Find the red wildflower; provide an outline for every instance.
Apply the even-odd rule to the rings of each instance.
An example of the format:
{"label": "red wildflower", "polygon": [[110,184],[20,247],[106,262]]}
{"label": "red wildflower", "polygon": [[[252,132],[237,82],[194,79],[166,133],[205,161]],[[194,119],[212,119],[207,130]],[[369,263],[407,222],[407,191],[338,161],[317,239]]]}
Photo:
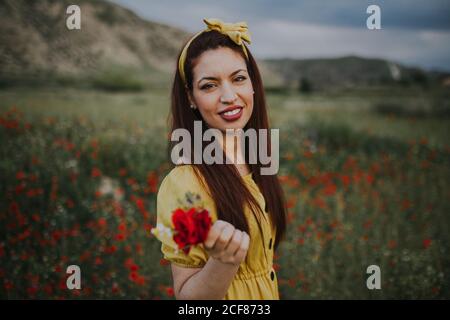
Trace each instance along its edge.
{"label": "red wildflower", "polygon": [[98,140],[94,138],[92,139],[91,139],[90,143],[92,148],[94,148],[94,149],[98,148]]}
{"label": "red wildflower", "polygon": [[358,171],[353,174],[353,179],[354,183],[358,183],[360,182],[363,175],[362,171],[358,170],[356,170]]}
{"label": "red wildflower", "polygon": [[326,209],[327,207],[327,205],[325,201],[321,198],[317,196],[318,197],[316,197],[312,200],[312,204],[317,207],[322,209]]}
{"label": "red wildflower", "polygon": [[373,224],[372,220],[370,219],[368,219],[363,225],[363,227],[367,230],[371,228]]}
{"label": "red wildflower", "polygon": [[99,218],[98,220],[98,224],[100,227],[104,227],[108,224],[107,223],[106,219],[102,217],[103,218]]}
{"label": "red wildflower", "polygon": [[211,226],[211,219],[207,210],[196,211],[198,210],[196,208],[192,208],[187,211],[179,208],[174,211],[172,215],[172,221],[176,232],[173,238],[180,248],[187,254],[190,250],[190,245],[195,245],[204,242]]}
{"label": "red wildflower", "polygon": [[38,289],[35,287],[31,287],[27,288],[27,291],[28,295],[33,296],[37,293]]}
{"label": "red wildflower", "polygon": [[331,196],[335,194],[337,189],[336,185],[332,183],[329,183],[324,187],[323,192],[325,196]]}
{"label": "red wildflower", "polygon": [[102,173],[101,172],[98,168],[92,168],[91,174],[91,178],[92,176],[93,178],[101,176]]}
{"label": "red wildflower", "polygon": [[37,193],[36,194],[36,189],[30,189],[26,192],[26,196],[29,197],[34,197]]}
{"label": "red wildflower", "polygon": [[113,245],[112,245],[109,247],[105,248],[105,252],[111,254],[117,251],[117,246]]}
{"label": "red wildflower", "polygon": [[135,201],[136,206],[141,213],[146,211],[145,206],[144,200],[141,198],[136,198]]}
{"label": "red wildflower", "polygon": [[12,282],[8,280],[5,280],[4,283],[4,287],[6,290],[10,290],[14,288],[14,286]]}
{"label": "red wildflower", "polygon": [[393,249],[397,247],[397,242],[394,240],[390,240],[388,244],[388,247],[391,249]]}
{"label": "red wildflower", "polygon": [[135,265],[137,264],[132,264],[132,266],[131,264],[129,268],[130,270],[131,271],[138,271],[139,270],[139,266]]}
{"label": "red wildflower", "polygon": [[25,191],[26,186],[23,182],[21,183],[15,187],[15,193],[18,195]]}
{"label": "red wildflower", "polygon": [[25,179],[26,177],[25,173],[22,171],[20,171],[16,173],[16,179],[19,180]]}
{"label": "red wildflower", "polygon": [[126,230],[126,224],[123,222],[121,222],[118,226],[118,230],[121,231],[125,232]]}
{"label": "red wildflower", "polygon": [[111,290],[113,294],[115,294],[121,291],[120,290],[120,289],[118,285],[116,284],[118,283],[114,283],[112,286]]}
{"label": "red wildflower", "polygon": [[424,249],[426,249],[431,245],[432,241],[431,239],[424,239],[423,241],[423,245]]}
{"label": "red wildflower", "polygon": [[150,192],[155,193],[157,192],[158,178],[157,174],[153,171],[152,171],[148,173],[147,178],[147,182],[149,189]]}
{"label": "red wildflower", "polygon": [[351,180],[349,176],[347,175],[342,175],[341,178],[341,180],[345,187],[348,187],[349,183],[350,185]]}
{"label": "red wildflower", "polygon": [[166,289],[166,293],[169,297],[173,297],[174,295],[174,289],[171,287],[167,287]]}
{"label": "red wildflower", "polygon": [[66,204],[67,208],[73,208],[74,206],[74,201],[72,199],[68,198],[67,200],[66,198]]}
{"label": "red wildflower", "polygon": [[115,236],[115,240],[119,241],[123,241],[125,239],[125,235],[121,233],[120,233]]}
{"label": "red wildflower", "polygon": [[131,186],[136,185],[137,183],[136,179],[134,178],[128,178],[127,180],[127,184]]}
{"label": "red wildflower", "polygon": [[307,158],[311,158],[313,155],[313,153],[309,150],[307,150],[303,152],[303,157]]}
{"label": "red wildflower", "polygon": [[136,271],[132,271],[131,273],[130,271],[129,278],[130,280],[134,282],[135,281],[137,280],[139,276],[137,272]]}
{"label": "red wildflower", "polygon": [[406,210],[410,208],[412,204],[410,203],[412,202],[407,199],[404,199],[401,204],[401,209],[402,211]]}

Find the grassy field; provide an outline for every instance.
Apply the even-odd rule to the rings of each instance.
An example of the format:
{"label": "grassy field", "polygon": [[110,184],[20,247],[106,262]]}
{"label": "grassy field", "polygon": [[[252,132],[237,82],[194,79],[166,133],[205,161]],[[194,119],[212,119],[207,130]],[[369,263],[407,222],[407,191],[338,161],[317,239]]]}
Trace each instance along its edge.
{"label": "grassy field", "polygon": [[[278,271],[281,297],[287,299],[338,298],[343,299],[418,298],[450,298],[450,242],[449,195],[450,168],[449,117],[438,108],[449,103],[449,93],[411,89],[386,89],[303,95],[295,93],[268,94],[272,127],[280,129],[280,179],[286,192],[289,224],[288,236],[277,253],[275,267]],[[154,90],[150,92],[118,93],[63,88],[31,89],[0,90],[1,183],[0,222],[0,298],[121,298],[172,299],[173,293],[168,262],[162,259],[159,242],[148,233],[155,222],[155,199],[158,185],[169,168],[166,153],[168,90]],[[82,290],[67,291],[65,267],[71,264],[80,265],[82,272]],[[368,290],[366,268],[373,264],[381,267],[382,290]]]}

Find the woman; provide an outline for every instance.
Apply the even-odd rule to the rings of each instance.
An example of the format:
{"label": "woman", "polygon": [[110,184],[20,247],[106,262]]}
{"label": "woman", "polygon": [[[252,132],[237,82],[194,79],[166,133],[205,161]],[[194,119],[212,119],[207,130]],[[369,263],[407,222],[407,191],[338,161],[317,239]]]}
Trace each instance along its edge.
{"label": "woman", "polygon": [[[187,194],[196,194],[210,214],[213,224],[203,244],[192,247],[188,253],[177,249],[171,242],[161,237],[163,256],[171,262],[175,296],[179,299],[279,299],[276,275],[272,267],[274,253],[285,231],[286,225],[283,193],[276,175],[261,175],[259,158],[256,164],[248,161],[248,151],[242,164],[184,164],[175,166],[163,181],[158,192],[157,203],[158,225],[172,228],[171,214]],[[216,19],[204,19],[208,27],[191,38],[180,53],[172,90],[171,131],[182,128],[187,129],[194,140],[194,121],[201,121],[203,130],[214,128],[223,133],[220,139],[224,159],[239,157],[247,147],[238,140],[234,148],[227,148],[229,137],[224,133],[228,129],[269,129],[263,85],[255,60],[243,41],[250,42],[246,23],[226,24]],[[174,145],[169,144],[169,153]]]}

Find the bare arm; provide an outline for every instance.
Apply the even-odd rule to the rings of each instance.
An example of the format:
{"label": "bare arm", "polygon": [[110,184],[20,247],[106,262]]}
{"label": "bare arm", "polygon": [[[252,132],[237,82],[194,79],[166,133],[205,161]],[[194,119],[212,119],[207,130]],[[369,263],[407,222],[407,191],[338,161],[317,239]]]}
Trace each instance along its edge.
{"label": "bare arm", "polygon": [[250,238],[247,233],[241,231],[236,229],[230,224],[224,221],[218,220],[211,228],[204,245],[210,257],[206,264],[201,268],[184,268],[172,264],[172,270],[175,295],[177,299],[223,299],[238,269],[240,264],[245,258],[249,245]]}

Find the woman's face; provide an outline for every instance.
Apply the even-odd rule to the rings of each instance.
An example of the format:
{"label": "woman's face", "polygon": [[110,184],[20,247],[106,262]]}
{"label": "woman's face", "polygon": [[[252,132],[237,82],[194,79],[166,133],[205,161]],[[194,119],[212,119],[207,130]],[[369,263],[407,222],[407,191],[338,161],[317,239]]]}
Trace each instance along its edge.
{"label": "woman's face", "polygon": [[210,128],[214,128],[224,131],[227,129],[243,129],[249,120],[251,116],[253,108],[253,97],[254,93],[252,83],[246,67],[246,63],[243,57],[238,53],[229,48],[223,47],[206,51],[198,57],[193,68],[193,90],[189,100],[197,107],[204,120]]}

